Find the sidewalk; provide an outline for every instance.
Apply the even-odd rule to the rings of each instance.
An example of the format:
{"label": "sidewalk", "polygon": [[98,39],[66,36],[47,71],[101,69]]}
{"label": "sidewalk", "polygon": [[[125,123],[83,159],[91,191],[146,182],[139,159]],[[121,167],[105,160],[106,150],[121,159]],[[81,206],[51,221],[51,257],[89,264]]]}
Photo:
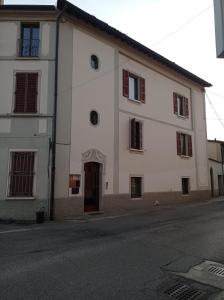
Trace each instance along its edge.
{"label": "sidewalk", "polygon": [[92,222],[109,219],[116,219],[135,215],[139,215],[144,214],[153,215],[160,214],[160,212],[169,211],[185,207],[195,207],[208,205],[217,202],[224,202],[224,196],[214,198],[204,201],[198,201],[195,203],[174,204],[170,205],[163,205],[153,206],[148,210],[141,209],[135,210],[129,210],[116,213],[118,214],[113,213],[95,212],[85,214],[81,216],[77,216],[73,218],[66,219],[63,221],[45,221],[44,223],[40,224],[34,222],[10,221],[0,221],[0,235],[7,232],[26,231],[34,229],[41,229],[52,226],[56,225],[60,225],[64,224],[65,225],[69,223],[78,223],[76,224]]}

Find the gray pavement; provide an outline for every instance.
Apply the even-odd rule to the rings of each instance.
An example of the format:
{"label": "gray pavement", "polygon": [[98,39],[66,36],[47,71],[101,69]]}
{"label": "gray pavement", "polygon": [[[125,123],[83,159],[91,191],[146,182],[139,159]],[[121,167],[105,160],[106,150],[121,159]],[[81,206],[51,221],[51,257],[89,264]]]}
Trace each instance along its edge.
{"label": "gray pavement", "polygon": [[[144,299],[221,299],[221,293],[224,289],[224,278],[217,278],[219,285],[215,287],[208,282],[206,284],[180,274],[187,273],[193,267],[208,261],[224,264],[224,199],[220,198],[202,203],[176,206],[156,207],[149,211],[128,212],[122,215],[114,216],[96,215],[79,218],[62,223],[51,223],[27,225],[5,224],[0,224],[0,299],[75,299],[79,300],[98,299],[125,299],[132,300]],[[176,285],[193,289],[190,293],[199,292],[199,298],[187,298],[183,296],[177,296],[177,292],[170,294],[170,288]]]}

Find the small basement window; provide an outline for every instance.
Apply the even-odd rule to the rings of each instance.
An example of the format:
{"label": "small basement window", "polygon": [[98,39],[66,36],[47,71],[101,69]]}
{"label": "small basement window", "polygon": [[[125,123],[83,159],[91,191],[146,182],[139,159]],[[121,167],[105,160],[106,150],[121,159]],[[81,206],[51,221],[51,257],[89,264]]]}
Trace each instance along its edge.
{"label": "small basement window", "polygon": [[184,195],[188,195],[189,193],[189,178],[182,178],[182,194]]}
{"label": "small basement window", "polygon": [[141,198],[142,196],[142,177],[131,177],[131,198]]}

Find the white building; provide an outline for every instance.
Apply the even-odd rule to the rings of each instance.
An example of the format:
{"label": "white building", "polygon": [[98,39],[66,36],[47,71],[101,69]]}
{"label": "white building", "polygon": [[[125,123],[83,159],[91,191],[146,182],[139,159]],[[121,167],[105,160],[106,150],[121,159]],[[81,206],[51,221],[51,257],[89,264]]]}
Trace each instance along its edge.
{"label": "white building", "polygon": [[58,0],[58,9],[63,12],[59,32],[59,54],[56,161],[55,202],[55,218],[69,218],[87,211],[103,211],[108,212],[149,207],[155,203],[179,203],[210,198],[208,170],[204,91],[210,84],[123,34],[114,28],[83,11],[66,1]]}
{"label": "white building", "polygon": [[[43,207],[47,215],[54,214],[56,219],[73,217],[91,211],[115,212],[125,210],[142,208],[146,209],[155,203],[182,203],[210,197],[205,114],[204,91],[210,84],[115,29],[64,0],[59,0],[56,8],[52,6],[6,5],[0,7],[0,164],[0,218],[35,219],[35,213]],[[56,132],[54,125],[57,120]],[[56,160],[55,170],[54,156]]]}

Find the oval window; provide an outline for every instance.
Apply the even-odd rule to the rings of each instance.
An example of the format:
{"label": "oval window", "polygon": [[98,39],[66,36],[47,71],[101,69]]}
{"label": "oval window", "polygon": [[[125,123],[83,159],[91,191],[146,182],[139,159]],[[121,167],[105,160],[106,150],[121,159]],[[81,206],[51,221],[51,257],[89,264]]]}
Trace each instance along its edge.
{"label": "oval window", "polygon": [[91,55],[91,67],[96,70],[99,68],[99,60],[97,56],[95,55]]}
{"label": "oval window", "polygon": [[99,120],[98,113],[95,111],[91,111],[90,114],[90,121],[92,125],[97,125],[98,123],[98,118]]}

